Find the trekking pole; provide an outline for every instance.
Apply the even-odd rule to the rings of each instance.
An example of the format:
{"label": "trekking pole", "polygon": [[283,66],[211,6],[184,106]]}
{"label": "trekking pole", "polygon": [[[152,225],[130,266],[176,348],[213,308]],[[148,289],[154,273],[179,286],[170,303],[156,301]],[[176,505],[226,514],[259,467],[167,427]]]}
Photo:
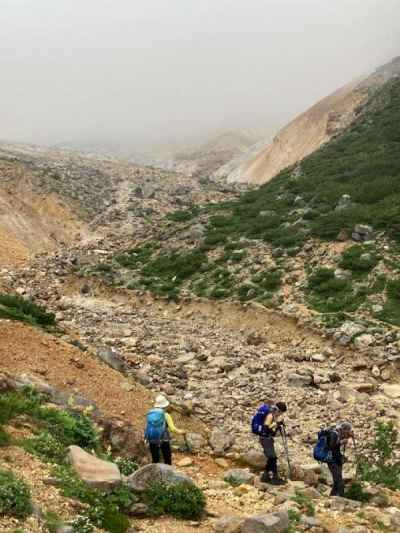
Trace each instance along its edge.
{"label": "trekking pole", "polygon": [[287,438],[286,431],[284,426],[280,426],[280,433],[282,438],[283,444],[288,466],[288,470],[289,478],[290,480],[292,477],[292,471],[289,454]]}

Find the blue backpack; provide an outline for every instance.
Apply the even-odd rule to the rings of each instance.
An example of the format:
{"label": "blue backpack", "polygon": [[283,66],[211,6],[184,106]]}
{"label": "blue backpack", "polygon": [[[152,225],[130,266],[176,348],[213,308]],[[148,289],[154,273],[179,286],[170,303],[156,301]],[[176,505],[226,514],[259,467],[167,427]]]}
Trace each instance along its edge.
{"label": "blue backpack", "polygon": [[251,430],[253,434],[258,435],[262,435],[263,431],[264,423],[267,416],[271,411],[271,406],[267,404],[262,404],[259,408],[256,413],[253,417],[251,423]]}
{"label": "blue backpack", "polygon": [[332,463],[333,461],[332,451],[329,448],[328,444],[329,430],[322,430],[318,432],[318,439],[314,447],[313,452],[313,456],[315,460],[320,462],[327,463]]}
{"label": "blue backpack", "polygon": [[146,440],[151,443],[160,443],[166,431],[166,420],[164,410],[155,408],[149,411],[146,418],[145,439]]}

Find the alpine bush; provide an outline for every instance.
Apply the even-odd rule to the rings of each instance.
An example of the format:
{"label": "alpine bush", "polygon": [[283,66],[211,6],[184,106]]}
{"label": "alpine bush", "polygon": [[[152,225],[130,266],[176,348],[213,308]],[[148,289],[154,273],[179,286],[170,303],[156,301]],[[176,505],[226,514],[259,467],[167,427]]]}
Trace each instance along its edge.
{"label": "alpine bush", "polygon": [[25,482],[15,477],[15,475],[10,471],[4,470],[0,470],[0,515],[10,515],[19,518],[24,518],[30,514],[32,510],[30,491]]}
{"label": "alpine bush", "polygon": [[47,327],[46,326],[55,326],[55,314],[47,312],[45,308],[28,299],[16,294],[0,294],[0,318],[9,318],[9,319],[22,321],[35,326]]}
{"label": "alpine bush", "polygon": [[400,490],[400,462],[396,457],[399,450],[398,432],[395,428],[392,422],[386,423],[378,422],[375,427],[375,433],[373,441],[367,444],[362,455],[358,458],[357,467],[358,478],[362,481],[366,481],[371,483],[384,485],[394,490]]}
{"label": "alpine bush", "polygon": [[161,483],[156,483],[147,488],[144,495],[144,500],[148,506],[152,514],[156,516],[164,514],[170,514],[178,518],[185,519],[195,519],[200,518],[205,508],[206,502],[203,492],[196,486],[186,482],[181,482],[173,485],[168,485]]}

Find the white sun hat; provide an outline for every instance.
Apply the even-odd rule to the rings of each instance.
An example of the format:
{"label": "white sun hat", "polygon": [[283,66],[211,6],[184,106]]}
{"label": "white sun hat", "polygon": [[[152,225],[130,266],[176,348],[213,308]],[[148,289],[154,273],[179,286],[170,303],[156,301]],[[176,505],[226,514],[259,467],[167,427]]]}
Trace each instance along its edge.
{"label": "white sun hat", "polygon": [[154,407],[157,408],[165,408],[169,406],[169,402],[166,397],[162,395],[158,395],[155,400]]}

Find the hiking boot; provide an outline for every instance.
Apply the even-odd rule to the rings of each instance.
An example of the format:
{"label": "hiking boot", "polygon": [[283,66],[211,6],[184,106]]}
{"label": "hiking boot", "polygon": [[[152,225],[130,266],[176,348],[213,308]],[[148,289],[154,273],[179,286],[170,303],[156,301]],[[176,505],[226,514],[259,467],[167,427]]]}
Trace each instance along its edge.
{"label": "hiking boot", "polygon": [[274,478],[269,482],[273,485],[278,486],[285,485],[286,483],[285,481],[279,478]]}
{"label": "hiking boot", "polygon": [[265,472],[264,471],[260,478],[260,481],[264,483],[270,483],[271,481],[271,477],[270,479],[269,473]]}

